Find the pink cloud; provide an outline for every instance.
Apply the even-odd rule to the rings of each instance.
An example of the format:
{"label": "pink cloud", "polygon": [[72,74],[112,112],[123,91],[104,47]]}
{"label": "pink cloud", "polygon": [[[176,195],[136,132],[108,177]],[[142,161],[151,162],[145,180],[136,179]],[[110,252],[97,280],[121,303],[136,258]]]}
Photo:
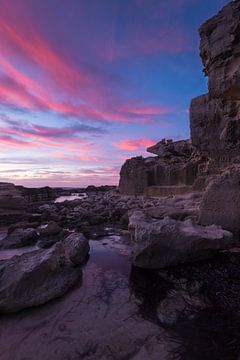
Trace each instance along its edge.
{"label": "pink cloud", "polygon": [[142,138],[141,139],[131,140],[126,140],[116,143],[112,144],[119,149],[124,150],[133,151],[141,149],[144,147],[148,147],[153,145],[157,142],[150,139],[146,139]]}
{"label": "pink cloud", "polygon": [[[13,105],[33,110],[51,110],[67,116],[74,116],[80,118],[89,119],[99,122],[115,122],[132,123],[140,121],[146,122],[151,121],[153,117],[165,115],[173,110],[163,106],[161,109],[152,109],[142,102],[133,108],[126,105],[126,100],[121,95],[109,97],[110,86],[109,80],[95,71],[91,71],[80,63],[76,66],[65,53],[51,43],[38,29],[32,18],[26,3],[22,4],[20,9],[12,1],[3,1],[0,17],[0,67],[8,78],[8,83],[1,81],[0,92],[0,100],[9,106]],[[30,76],[25,73],[25,68],[30,68],[35,76]],[[139,47],[133,38],[134,48]],[[145,43],[144,37],[140,36],[142,43]],[[130,42],[129,49],[133,48]]]}

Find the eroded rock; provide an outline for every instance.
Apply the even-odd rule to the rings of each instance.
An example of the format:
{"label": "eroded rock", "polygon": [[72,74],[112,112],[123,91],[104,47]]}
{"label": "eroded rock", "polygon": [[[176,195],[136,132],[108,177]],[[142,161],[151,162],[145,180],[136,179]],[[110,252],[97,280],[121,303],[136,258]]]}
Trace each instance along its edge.
{"label": "eroded rock", "polygon": [[0,249],[2,248],[3,249],[18,248],[34,244],[36,242],[37,238],[37,233],[35,229],[33,228],[28,228],[24,229],[20,228],[17,228],[9,234],[2,240],[0,242]]}
{"label": "eroded rock", "polygon": [[43,304],[52,299],[61,296],[65,293],[75,284],[81,279],[81,269],[72,267],[66,259],[63,246],[60,242],[48,250],[38,250],[8,259],[0,261],[0,312],[11,312],[18,311],[25,308]]}
{"label": "eroded rock", "polygon": [[161,220],[153,220],[140,211],[133,214],[130,218],[129,225],[129,229],[131,233],[133,248],[133,262],[135,266],[152,269],[163,268],[176,265],[187,262],[195,261],[212,257],[217,251],[231,248],[235,243],[232,234],[215,225],[204,227],[193,223],[192,220],[179,221],[166,217]]}
{"label": "eroded rock", "polygon": [[233,167],[225,171],[220,175],[215,178],[209,185],[203,197],[200,207],[200,211],[199,222],[204,225],[215,224],[221,225],[223,228],[236,233],[240,233],[240,168],[238,165],[237,167]]}

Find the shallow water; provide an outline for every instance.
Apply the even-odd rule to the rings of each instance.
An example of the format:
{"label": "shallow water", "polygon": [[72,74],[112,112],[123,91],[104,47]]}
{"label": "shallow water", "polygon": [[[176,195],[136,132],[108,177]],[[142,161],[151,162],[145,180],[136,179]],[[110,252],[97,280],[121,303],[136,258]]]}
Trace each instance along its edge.
{"label": "shallow water", "polygon": [[55,201],[55,203],[60,203],[66,201],[72,201],[77,199],[81,199],[87,197],[87,194],[85,193],[75,193],[73,194],[72,194],[68,196],[62,196],[58,197]]}
{"label": "shallow water", "polygon": [[[213,308],[194,309],[190,316],[186,316],[182,310],[182,303],[183,289],[173,285],[171,277],[163,277],[157,272],[138,269],[131,266],[130,248],[122,244],[120,236],[115,235],[96,240],[90,240],[91,250],[89,260],[83,268],[83,275],[82,282],[64,296],[54,300],[42,306],[25,310],[15,314],[0,316],[0,360],[40,360],[44,359],[59,360],[126,360],[177,360],[237,360],[240,328],[239,321],[236,316]],[[177,322],[173,324],[169,321],[180,307],[182,314]],[[162,308],[163,312],[159,318],[159,304],[164,304]],[[193,303],[194,293],[186,300]],[[225,326],[227,330],[226,337],[222,331]],[[160,318],[164,320],[162,324]]]}
{"label": "shallow water", "polygon": [[128,284],[128,280],[131,268],[130,257],[108,248],[105,244],[107,239],[99,241],[90,241],[91,249],[89,261],[83,268],[83,277],[82,282],[66,295],[41,306],[9,315],[1,315],[0,320],[0,345],[1,351],[0,360],[38,360],[42,359],[61,360],[71,360],[86,359],[90,360],[123,359],[137,352],[147,337],[155,336],[160,333],[159,329],[149,322],[139,323],[138,308],[131,300],[131,294]]}

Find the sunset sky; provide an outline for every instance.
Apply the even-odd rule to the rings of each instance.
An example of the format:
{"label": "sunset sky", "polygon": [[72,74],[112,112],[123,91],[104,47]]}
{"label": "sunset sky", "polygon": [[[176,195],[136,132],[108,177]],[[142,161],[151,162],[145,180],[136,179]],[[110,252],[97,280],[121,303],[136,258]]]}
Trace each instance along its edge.
{"label": "sunset sky", "polygon": [[183,139],[189,137],[189,105],[191,98],[206,92],[207,88],[199,56],[199,42],[198,27],[207,19],[219,11],[228,1],[219,0],[14,0],[0,0],[0,181],[8,181],[27,186],[78,186],[108,184],[117,184],[120,167],[127,158],[142,154],[146,156],[145,148],[164,138]]}

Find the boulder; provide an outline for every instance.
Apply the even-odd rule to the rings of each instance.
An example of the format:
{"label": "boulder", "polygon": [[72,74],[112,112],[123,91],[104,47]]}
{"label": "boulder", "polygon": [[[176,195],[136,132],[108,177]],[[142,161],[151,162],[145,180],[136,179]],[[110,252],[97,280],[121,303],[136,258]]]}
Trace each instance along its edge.
{"label": "boulder", "polygon": [[153,220],[141,211],[136,211],[130,218],[129,225],[133,246],[133,264],[139,267],[152,269],[163,268],[177,265],[182,263],[196,261],[209,258],[215,255],[217,251],[230,248],[235,244],[232,234],[218,226],[214,225],[206,227],[194,224],[191,220],[179,221],[166,217],[161,220]]}
{"label": "boulder", "polygon": [[58,235],[62,230],[61,228],[56,222],[52,221],[48,223],[47,226],[44,227],[40,229],[40,235],[45,236],[51,236]]}
{"label": "boulder", "polygon": [[24,229],[20,228],[17,228],[9,234],[2,240],[0,242],[0,248],[4,249],[11,248],[18,248],[31,245],[35,243],[37,239],[37,233],[35,229],[33,228],[28,228]]}
{"label": "boulder", "polygon": [[63,243],[59,243],[48,250],[38,250],[4,260],[0,261],[0,313],[14,312],[26,308],[43,304],[50,300],[63,295],[75,284],[81,279],[81,269],[73,267],[66,258]]}
{"label": "boulder", "polygon": [[72,265],[79,265],[83,263],[85,261],[90,249],[88,240],[87,240],[83,234],[79,233],[71,233],[64,241],[64,245],[66,257],[74,264]]}
{"label": "boulder", "polygon": [[228,169],[218,176],[209,184],[201,202],[200,207],[199,223],[203,225],[215,224],[220,225],[224,228],[235,233],[240,233],[240,167],[236,166]]}

